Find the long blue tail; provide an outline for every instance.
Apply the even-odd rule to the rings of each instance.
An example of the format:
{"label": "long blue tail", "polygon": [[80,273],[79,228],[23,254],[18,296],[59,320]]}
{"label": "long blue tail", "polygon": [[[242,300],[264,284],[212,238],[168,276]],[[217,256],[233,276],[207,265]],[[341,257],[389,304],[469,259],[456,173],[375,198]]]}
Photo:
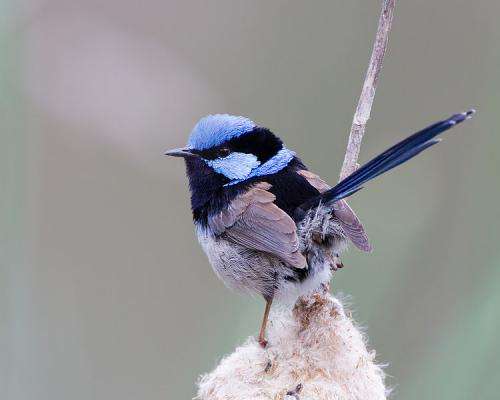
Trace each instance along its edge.
{"label": "long blue tail", "polygon": [[442,139],[434,139],[437,135],[466,120],[471,118],[475,111],[474,109],[460,114],[456,114],[445,120],[436,123],[410,136],[382,153],[370,161],[365,164],[353,173],[341,181],[336,186],[320,195],[309,200],[298,207],[295,214],[297,219],[301,219],[306,211],[321,204],[325,204],[332,203],[347,197],[362,189],[363,184],[392,169],[414,157],[421,152],[439,142]]}

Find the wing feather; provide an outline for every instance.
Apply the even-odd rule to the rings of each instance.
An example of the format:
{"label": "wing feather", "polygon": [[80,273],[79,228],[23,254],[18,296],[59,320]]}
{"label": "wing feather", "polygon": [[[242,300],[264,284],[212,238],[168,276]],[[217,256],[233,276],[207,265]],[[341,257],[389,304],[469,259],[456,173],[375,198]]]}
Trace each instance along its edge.
{"label": "wing feather", "polygon": [[300,246],[295,221],[274,203],[275,197],[268,189],[272,186],[267,183],[258,183],[246,192],[236,197],[227,208],[209,219],[209,226],[216,235],[223,235],[228,239],[242,246],[274,255],[290,266],[298,268],[303,268],[307,267],[305,258],[300,252]]}

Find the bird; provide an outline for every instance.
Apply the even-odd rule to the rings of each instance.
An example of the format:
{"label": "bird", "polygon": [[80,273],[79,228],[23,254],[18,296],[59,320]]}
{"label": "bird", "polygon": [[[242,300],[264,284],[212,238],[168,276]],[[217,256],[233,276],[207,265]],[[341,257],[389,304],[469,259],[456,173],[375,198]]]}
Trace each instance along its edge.
{"label": "bird", "polygon": [[371,253],[372,247],[363,225],[345,199],[362,189],[365,183],[409,160],[424,150],[438,143],[441,139],[435,137],[471,117],[476,111],[472,109],[435,123],[397,143],[362,166],[332,187],[318,175],[310,171],[293,150],[289,149],[279,137],[270,130],[255,123],[249,118],[225,114],[209,115],[200,119],[193,128],[185,147],[169,150],[164,155],[184,158],[191,197],[191,208],[197,237],[216,275],[230,288],[240,292],[262,296],[266,303],[257,343],[266,348],[266,326],[273,301],[286,302],[311,292],[330,280],[332,273],[343,266],[340,257],[350,243],[362,251]]}

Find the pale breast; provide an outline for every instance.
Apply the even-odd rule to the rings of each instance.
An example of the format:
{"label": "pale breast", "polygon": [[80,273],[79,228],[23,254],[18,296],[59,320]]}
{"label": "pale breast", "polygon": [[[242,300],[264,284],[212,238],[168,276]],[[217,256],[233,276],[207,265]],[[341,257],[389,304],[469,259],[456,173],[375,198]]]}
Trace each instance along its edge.
{"label": "pale breast", "polygon": [[197,229],[198,240],[207,256],[212,267],[217,276],[223,281],[226,286],[234,290],[250,294],[259,294],[271,298],[275,294],[277,287],[277,276],[282,275],[284,270],[291,269],[287,267],[278,259],[268,254],[242,247],[227,240],[222,236],[216,237],[202,229]]}
{"label": "pale breast", "polygon": [[[321,211],[303,220],[298,227],[298,232],[302,250],[306,256],[308,265],[306,270],[294,268],[284,264],[281,260],[271,254],[249,249],[226,239],[223,235],[216,236],[206,229],[197,226],[197,233],[198,239],[214,271],[227,287],[236,291],[254,295],[259,293],[266,298],[273,298],[279,301],[294,301],[299,296],[317,288],[321,283],[329,281],[332,263],[336,255],[344,247],[347,242],[338,225],[327,213]],[[313,241],[316,234],[329,236],[330,242],[321,244]]]}

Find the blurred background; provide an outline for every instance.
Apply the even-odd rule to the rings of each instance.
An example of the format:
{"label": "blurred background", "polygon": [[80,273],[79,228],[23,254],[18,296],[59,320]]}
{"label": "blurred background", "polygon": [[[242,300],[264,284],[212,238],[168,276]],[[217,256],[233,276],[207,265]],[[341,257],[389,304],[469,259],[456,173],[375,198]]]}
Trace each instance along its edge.
{"label": "blurred background", "polygon": [[[165,149],[183,145],[193,125],[204,114],[222,112],[242,114],[275,131],[300,154],[309,167],[333,183],[337,179],[354,109],[359,95],[379,15],[380,1],[234,1],[2,0],[0,8],[0,398],[8,400],[107,399],[188,399],[194,396],[197,376],[212,369],[223,355],[257,331],[264,301],[232,294],[214,275],[193,234],[183,162],[161,156]],[[348,295],[357,321],[365,328],[379,361],[386,364],[396,399],[497,399],[500,386],[500,354],[497,337],[500,326],[500,163],[497,121],[500,104],[500,3],[495,0],[442,0],[437,2],[400,0],[375,103],[361,152],[362,162],[414,131],[452,113],[476,107],[477,117],[447,134],[445,142],[364,189],[350,201],[367,228],[375,249],[369,256],[353,249],[343,258],[346,268],[336,273],[331,290]]]}

